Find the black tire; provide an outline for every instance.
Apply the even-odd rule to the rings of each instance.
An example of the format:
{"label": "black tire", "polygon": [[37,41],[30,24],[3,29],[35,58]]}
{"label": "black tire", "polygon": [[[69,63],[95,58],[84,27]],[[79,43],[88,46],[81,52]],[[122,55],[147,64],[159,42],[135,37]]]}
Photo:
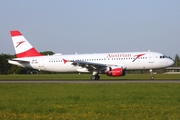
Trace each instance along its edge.
{"label": "black tire", "polygon": [[150,76],[150,79],[153,80],[154,80],[154,76]]}
{"label": "black tire", "polygon": [[100,78],[100,76],[98,74],[96,77],[96,80],[99,80]]}
{"label": "black tire", "polygon": [[99,80],[100,78],[100,76],[98,75],[92,75],[91,78],[91,80]]}
{"label": "black tire", "polygon": [[96,76],[94,75],[92,75],[91,78],[91,80],[96,80]]}

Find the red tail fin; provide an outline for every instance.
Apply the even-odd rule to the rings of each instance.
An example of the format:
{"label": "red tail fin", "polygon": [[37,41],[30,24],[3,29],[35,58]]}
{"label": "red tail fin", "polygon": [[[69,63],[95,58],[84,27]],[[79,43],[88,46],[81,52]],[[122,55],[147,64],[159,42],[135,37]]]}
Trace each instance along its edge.
{"label": "red tail fin", "polygon": [[43,55],[38,52],[37,51],[22,35],[19,31],[15,30],[12,31],[10,31],[10,32],[14,46],[16,54],[16,55],[18,58],[25,57],[41,56]]}

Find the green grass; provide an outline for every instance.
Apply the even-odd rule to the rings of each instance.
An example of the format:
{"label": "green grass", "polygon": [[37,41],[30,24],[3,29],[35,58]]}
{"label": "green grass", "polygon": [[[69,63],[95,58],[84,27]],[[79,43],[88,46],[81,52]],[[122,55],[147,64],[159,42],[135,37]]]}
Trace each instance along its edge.
{"label": "green grass", "polygon": [[[0,80],[90,80],[90,78],[91,74],[47,74],[25,75],[20,75],[16,74],[14,75],[0,75]],[[104,74],[100,74],[101,80],[149,80],[150,78],[150,74],[128,74],[125,76],[115,77],[111,77],[107,76]],[[156,74],[154,75],[156,80],[165,80],[163,79],[167,80],[169,79],[172,80],[180,80],[180,74]]]}
{"label": "green grass", "polygon": [[46,119],[53,120],[57,119],[68,120],[82,120],[86,119],[93,120],[118,120],[122,119],[124,120],[145,119],[162,120],[167,119],[180,120],[180,97],[179,93],[180,89],[180,84],[154,84],[140,83],[136,84],[130,83],[125,83],[123,84],[0,84],[0,120],[12,120],[16,119],[25,120],[48,120]]}

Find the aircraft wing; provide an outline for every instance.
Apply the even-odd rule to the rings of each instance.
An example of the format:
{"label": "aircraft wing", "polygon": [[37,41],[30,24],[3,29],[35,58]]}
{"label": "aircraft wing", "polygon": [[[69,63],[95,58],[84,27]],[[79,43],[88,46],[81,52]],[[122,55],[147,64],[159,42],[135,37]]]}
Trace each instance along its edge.
{"label": "aircraft wing", "polygon": [[72,64],[72,65],[77,66],[79,66],[83,68],[87,68],[89,72],[90,71],[97,70],[98,71],[102,71],[107,70],[105,69],[109,66],[108,65],[99,63],[95,63],[83,61],[76,60],[74,61],[68,61],[73,63]]}

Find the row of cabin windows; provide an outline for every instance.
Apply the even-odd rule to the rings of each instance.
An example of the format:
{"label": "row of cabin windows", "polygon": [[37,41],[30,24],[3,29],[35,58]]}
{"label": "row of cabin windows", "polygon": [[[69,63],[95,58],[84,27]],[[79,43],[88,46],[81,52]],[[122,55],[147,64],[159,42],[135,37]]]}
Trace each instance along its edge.
{"label": "row of cabin windows", "polygon": [[[102,61],[107,59],[108,60],[129,60],[127,59],[131,60],[136,58],[105,58],[103,59],[78,59],[77,61]],[[48,62],[63,62],[63,60],[51,60]],[[147,57],[139,57],[141,58],[137,58],[140,59],[147,59]],[[68,60],[70,61],[74,61],[76,60]]]}

